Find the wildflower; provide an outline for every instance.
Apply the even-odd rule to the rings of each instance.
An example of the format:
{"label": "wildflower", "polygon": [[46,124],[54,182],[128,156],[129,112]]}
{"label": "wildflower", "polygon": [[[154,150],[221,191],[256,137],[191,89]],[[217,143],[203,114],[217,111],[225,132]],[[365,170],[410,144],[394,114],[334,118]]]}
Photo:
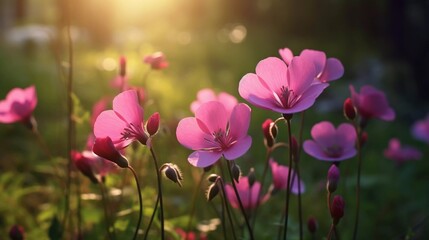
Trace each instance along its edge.
{"label": "wildflower", "polygon": [[161,69],[167,68],[169,64],[168,63],[164,54],[165,53],[159,52],[155,52],[155,53],[148,55],[144,57],[143,62],[150,65],[152,69],[160,70]]}
{"label": "wildflower", "polygon": [[115,163],[120,167],[123,168],[127,168],[129,165],[128,160],[123,156],[121,154],[115,147],[110,137],[105,137],[103,138],[96,138],[95,143],[94,141],[93,151],[95,154],[99,156]]}
{"label": "wildflower", "polygon": [[10,91],[7,95],[5,99],[0,101],[0,123],[9,123],[22,122],[33,129],[35,125],[34,119],[32,119],[32,114],[37,104],[37,99],[36,90],[34,86],[29,87],[24,89],[19,88],[15,88]]}
{"label": "wildflower", "polygon": [[327,161],[341,161],[355,156],[357,152],[355,147],[356,137],[356,133],[354,127],[350,124],[346,123],[340,124],[336,130],[332,123],[324,121],[314,125],[311,130],[312,140],[306,140],[303,145],[303,148],[307,154],[317,159]]}
{"label": "wildflower", "polygon": [[[271,158],[269,161],[273,178],[273,184],[274,190],[286,190],[287,188],[287,181],[288,177],[289,167],[281,165],[280,165],[275,161]],[[299,179],[299,183],[298,182],[298,177],[294,171],[292,169],[291,174],[292,174],[291,179],[291,192],[295,194],[299,194],[299,188],[300,187],[301,193],[305,193],[305,186],[303,181]],[[300,186],[298,187],[298,183]]]}
{"label": "wildflower", "polygon": [[205,89],[200,90],[197,94],[197,100],[191,103],[191,110],[194,114],[200,106],[204,103],[211,101],[217,101],[223,104],[225,108],[228,113],[228,115],[230,115],[233,109],[238,103],[237,99],[233,96],[225,92],[220,92],[217,96],[212,89],[205,88],[207,89]]}
{"label": "wildflower", "polygon": [[241,156],[247,152],[251,145],[252,139],[247,133],[250,122],[250,108],[245,104],[241,103],[235,106],[229,117],[225,108],[220,102],[211,101],[201,105],[196,112],[194,117],[183,118],[179,123],[176,132],[177,140],[184,146],[195,151],[189,155],[188,160],[191,165],[202,168],[210,166],[223,156],[228,160],[233,160]]}
{"label": "wildflower", "polygon": [[[342,77],[344,73],[344,68],[341,62],[336,58],[326,58],[326,54],[322,51],[306,49],[301,52],[299,56],[306,58],[313,62],[316,68],[316,73],[315,78],[319,79],[322,82],[327,82],[331,81],[336,80]],[[287,65],[289,65],[294,56],[292,52],[289,48],[285,48],[278,51],[280,55]]]}
{"label": "wildflower", "polygon": [[412,133],[415,138],[419,140],[421,140],[429,144],[429,114],[425,119],[417,121],[412,127]]}
{"label": "wildflower", "polygon": [[150,135],[143,126],[143,109],[140,107],[138,98],[137,91],[133,90],[127,90],[117,95],[113,101],[113,110],[103,111],[97,118],[94,125],[94,134],[96,138],[100,138],[109,137],[117,148],[123,148],[127,146],[132,142],[136,140],[145,145],[150,145]]}
{"label": "wildflower", "polygon": [[288,66],[280,58],[270,57],[259,62],[256,68],[256,74],[252,73],[248,73],[240,80],[239,87],[239,92],[242,97],[254,105],[258,107],[270,110],[284,114],[291,114],[303,111],[311,107],[314,103],[316,99],[329,84],[318,81],[314,81],[316,74],[316,70],[312,62],[302,57],[294,57]]}
{"label": "wildflower", "polygon": [[393,138],[389,141],[389,145],[388,148],[384,150],[384,155],[385,157],[394,161],[399,164],[403,163],[410,160],[418,160],[422,157],[422,153],[418,150],[415,148],[408,146],[401,146],[401,144],[399,140],[395,138]]}
{"label": "wildflower", "polygon": [[[260,182],[256,181],[250,188],[248,177],[242,176],[236,185],[238,193],[244,209],[252,209],[256,207],[260,204],[266,201],[269,197],[268,195],[260,196],[261,186]],[[239,203],[233,188],[230,184],[226,184],[225,189],[228,200],[230,202],[231,206],[235,208],[239,208]]]}
{"label": "wildflower", "polygon": [[390,121],[394,120],[395,116],[394,110],[390,107],[388,103],[385,95],[383,92],[378,90],[371,86],[367,85],[362,87],[360,93],[356,92],[353,86],[350,86],[351,96],[352,101],[354,106],[356,107],[357,111],[364,121],[373,118],[378,118],[385,121]]}

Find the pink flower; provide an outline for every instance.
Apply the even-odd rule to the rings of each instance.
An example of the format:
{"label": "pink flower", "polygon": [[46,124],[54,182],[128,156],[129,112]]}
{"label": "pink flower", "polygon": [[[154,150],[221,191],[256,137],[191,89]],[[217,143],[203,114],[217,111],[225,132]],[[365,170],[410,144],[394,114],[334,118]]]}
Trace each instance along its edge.
{"label": "pink flower", "polygon": [[367,85],[362,87],[360,93],[356,92],[353,86],[350,86],[352,101],[357,110],[359,114],[362,118],[367,120],[373,118],[378,118],[385,121],[390,121],[394,120],[395,116],[395,112],[389,105],[386,98],[385,94],[381,91],[378,90],[371,86]]}
{"label": "pink flower", "polygon": [[150,145],[150,140],[149,135],[143,125],[143,110],[140,106],[136,90],[127,90],[117,95],[113,101],[113,110],[103,111],[97,118],[94,125],[94,134],[96,138],[110,137],[117,148],[123,148],[127,146],[132,142],[136,140],[145,145]]}
{"label": "pink flower", "polygon": [[[342,64],[338,59],[334,58],[326,58],[326,54],[324,52],[310,49],[306,49],[301,52],[299,56],[306,58],[313,62],[316,68],[316,72],[315,78],[319,79],[322,82],[327,82],[331,81],[336,80],[342,77],[344,73],[344,68]],[[279,54],[288,66],[290,64],[294,56],[292,52],[289,48],[279,49]]]}
{"label": "pink flower", "polygon": [[95,176],[98,175],[102,178],[108,174],[114,172],[118,169],[116,165],[111,162],[96,155],[92,152],[87,150],[80,152],[72,151],[72,158],[76,167],[77,167],[80,172],[89,178],[92,182],[97,183],[99,179]]}
{"label": "pink flower", "polygon": [[195,151],[189,155],[188,160],[191,165],[204,168],[213,164],[222,156],[229,160],[232,160],[240,157],[247,152],[251,145],[252,139],[247,133],[250,122],[250,108],[245,104],[241,103],[236,105],[229,116],[223,104],[215,101],[211,101],[201,105],[196,112],[194,117],[183,118],[179,123],[176,131],[176,135],[179,142],[184,146]]}
{"label": "pink flower", "polygon": [[168,63],[164,54],[165,53],[159,52],[155,52],[155,53],[145,56],[143,61],[151,66],[152,69],[162,69],[167,68],[169,64]]}
{"label": "pink flower", "polygon": [[94,126],[95,122],[97,118],[100,114],[102,112],[106,110],[107,109],[108,101],[112,101],[107,99],[109,98],[106,97],[101,99],[94,104],[92,108],[92,112],[90,120],[91,122],[91,126]]}
{"label": "pink flower", "polygon": [[412,127],[412,133],[415,138],[423,141],[429,144],[429,114],[425,119],[417,121]]}
{"label": "pink flower", "polygon": [[316,99],[329,84],[314,80],[317,73],[313,62],[303,57],[294,57],[290,62],[288,67],[283,60],[273,57],[269,57],[259,62],[256,68],[256,74],[252,73],[248,73],[240,80],[239,87],[239,92],[242,97],[254,105],[262,108],[267,109],[284,114],[291,114],[303,111],[311,107],[314,103]]}
{"label": "pink flower", "polygon": [[408,146],[401,146],[401,144],[399,140],[395,138],[392,138],[389,142],[389,144],[388,148],[384,150],[384,155],[385,157],[394,161],[398,163],[398,164],[403,163],[409,160],[419,160],[422,156],[421,152],[418,150],[412,147]]}
{"label": "pink flower", "polygon": [[354,128],[351,124],[345,123],[341,124],[336,130],[333,124],[327,121],[323,121],[314,125],[311,130],[311,134],[314,140],[306,140],[303,145],[303,148],[307,154],[317,159],[327,161],[341,161],[355,156],[357,152],[355,147],[356,137],[356,133]]}
{"label": "pink flower", "polygon": [[[244,209],[252,209],[268,200],[269,196],[268,195],[260,196],[261,184],[256,180],[251,187],[249,183],[248,177],[244,176],[239,179],[239,181],[236,185],[238,193]],[[230,184],[226,184],[225,189],[228,200],[230,202],[231,206],[235,208],[239,208],[239,203],[233,188]]]}
{"label": "pink flower", "polygon": [[211,101],[217,101],[223,104],[225,108],[229,114],[229,116],[232,111],[232,110],[238,103],[237,99],[233,96],[225,92],[220,92],[217,96],[212,89],[205,88],[207,89],[205,89],[200,90],[197,94],[197,100],[191,103],[191,110],[194,114],[198,108],[204,103]]}
{"label": "pink flower", "polygon": [[120,167],[122,168],[126,168],[130,165],[129,164],[128,160],[116,149],[110,137],[106,136],[108,137],[96,138],[92,149],[95,154],[99,156],[116,164]]}
{"label": "pink flower", "polygon": [[33,112],[37,104],[37,99],[36,90],[34,86],[29,87],[24,89],[18,88],[13,89],[9,92],[4,100],[0,101],[0,123],[8,123],[23,122],[25,123],[30,121]]}
{"label": "pink flower", "polygon": [[[280,165],[275,161],[272,159],[270,159],[270,165],[273,178],[273,185],[275,190],[286,190],[287,188],[287,184],[288,174],[289,168],[286,166]],[[291,174],[292,174],[291,179],[291,187],[292,185],[291,191],[292,193],[297,194],[299,193],[298,182],[298,177],[292,169]],[[305,193],[305,186],[303,181],[299,180],[300,187],[301,193]]]}
{"label": "pink flower", "polygon": [[198,237],[196,233],[191,231],[190,232],[186,232],[182,229],[180,228],[176,228],[175,230],[177,234],[179,234],[181,240],[207,240],[207,236],[203,233],[200,233]]}

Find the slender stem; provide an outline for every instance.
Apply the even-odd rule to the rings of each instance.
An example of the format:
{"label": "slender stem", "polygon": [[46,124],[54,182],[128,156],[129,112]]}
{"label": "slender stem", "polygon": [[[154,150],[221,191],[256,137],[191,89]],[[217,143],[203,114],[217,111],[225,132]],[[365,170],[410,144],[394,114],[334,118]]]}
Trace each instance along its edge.
{"label": "slender stem", "polygon": [[231,165],[230,161],[227,161],[228,165],[228,170],[232,184],[234,191],[240,207],[240,209],[244,218],[249,232],[250,238],[252,240],[254,239],[253,233],[249,220],[247,216],[244,208],[240,197],[231,171]]}
{"label": "slender stem", "polygon": [[327,240],[331,240],[332,236],[333,231],[334,233],[334,229],[335,227],[333,223],[332,223],[329,231],[327,236]]}
{"label": "slender stem", "polygon": [[[107,235],[109,240],[115,239],[114,234],[114,229],[113,225],[111,221],[110,215],[108,212],[108,204],[106,195],[105,190],[103,186],[103,183],[99,182],[99,185],[102,198],[102,202],[105,216],[106,225],[106,229]],[[111,227],[113,232],[110,231],[110,229]]]}
{"label": "slender stem", "polygon": [[141,189],[138,179],[137,174],[134,169],[130,166],[128,166],[128,169],[133,173],[135,180],[138,192],[139,198],[139,216],[138,221],[136,227],[135,234],[134,232],[133,240],[135,240],[137,237],[139,230],[142,218],[143,212],[143,202],[142,198]]}
{"label": "slender stem", "polygon": [[[261,190],[259,194],[260,195],[259,198],[262,196],[262,190],[264,186],[267,173],[269,163],[269,159],[270,159],[273,148],[267,148],[265,160],[265,163],[261,180]],[[252,227],[253,229],[256,221],[256,218],[259,206],[259,204],[257,204],[253,212],[252,225]]]}
{"label": "slender stem", "polygon": [[337,228],[335,225],[334,229],[334,233],[336,240],[340,240],[340,239]]}
{"label": "slender stem", "polygon": [[144,240],[146,240],[148,236],[148,233],[150,229],[154,219],[156,211],[157,211],[158,206],[160,198],[160,195],[158,194],[157,198],[151,218],[147,227],[146,232],[145,230]]}
{"label": "slender stem", "polygon": [[[286,240],[287,234],[288,217],[289,213],[289,204],[291,189],[290,189],[292,165],[292,153],[291,146],[289,149],[289,166],[288,170],[287,187],[286,194],[285,209],[284,226],[283,239]],[[292,142],[291,124],[290,119],[286,119],[287,126],[288,130],[288,139],[289,145],[290,147]]]}
{"label": "slender stem", "polygon": [[329,215],[331,215],[330,208],[331,210],[331,192],[328,191],[327,198],[327,203]]}
{"label": "slender stem", "polygon": [[[222,230],[224,239],[227,239],[226,230],[227,232],[225,221],[226,223],[225,213],[226,209],[225,208],[226,202],[223,197],[221,198],[222,204],[221,221]],[[187,231],[185,236],[185,240],[189,239],[188,238],[188,231]],[[231,228],[232,230],[234,229],[232,228]]]}
{"label": "slender stem", "polygon": [[161,239],[163,240],[165,239],[164,226],[164,219],[163,202],[162,193],[161,176],[159,172],[160,170],[158,166],[158,163],[157,158],[153,149],[153,147],[150,147],[150,151],[152,155],[154,162],[156,170],[157,175],[158,191],[159,198],[160,212],[161,230]]}
{"label": "slender stem", "polygon": [[357,240],[357,235],[359,218],[360,200],[360,180],[361,176],[362,160],[361,131],[359,126],[355,123],[355,127],[357,139],[357,143],[358,161],[357,177],[356,196],[356,205],[355,220],[353,234],[353,240]]}
{"label": "slender stem", "polygon": [[188,236],[189,231],[190,233],[193,218],[195,213],[197,196],[198,196],[198,192],[200,191],[203,180],[204,179],[205,171],[203,171],[198,183],[198,185],[194,191],[192,200],[191,209],[190,215],[186,230],[186,235],[185,237],[187,240]]}
{"label": "slender stem", "polygon": [[220,179],[221,188],[222,192],[223,202],[227,212],[228,217],[233,235],[234,240],[238,239],[237,238],[235,232],[235,230],[231,215],[231,212],[229,207],[227,203],[227,198],[222,179]]}
{"label": "slender stem", "polygon": [[299,222],[299,226],[300,240],[304,239],[303,238],[303,225],[302,208],[301,189],[300,172],[299,163],[301,158],[302,146],[302,139],[305,120],[305,112],[304,110],[301,114],[301,120],[299,129],[298,142],[298,147],[296,159],[296,171],[298,179],[298,202]]}
{"label": "slender stem", "polygon": [[82,215],[81,208],[82,210],[81,191],[80,186],[81,186],[80,182],[80,178],[77,176],[75,176],[76,190],[77,211],[77,226],[78,236],[81,236],[82,232]]}

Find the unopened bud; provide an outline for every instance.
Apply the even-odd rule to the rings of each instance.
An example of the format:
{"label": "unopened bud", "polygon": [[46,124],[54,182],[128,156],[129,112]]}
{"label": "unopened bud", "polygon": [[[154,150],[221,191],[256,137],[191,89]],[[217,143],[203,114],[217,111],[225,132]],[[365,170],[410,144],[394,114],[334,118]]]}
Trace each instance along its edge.
{"label": "unopened bud", "polygon": [[315,234],[318,228],[318,224],[317,220],[313,217],[310,217],[307,222],[307,226],[310,233]]}
{"label": "unopened bud", "polygon": [[119,74],[121,77],[125,77],[126,73],[126,58],[123,56],[122,55],[119,59],[119,66],[120,66],[119,70]]}
{"label": "unopened bud", "polygon": [[210,174],[207,178],[207,180],[213,183],[217,181],[215,180],[217,180],[219,176],[216,174]]}
{"label": "unopened bud", "polygon": [[339,221],[344,215],[344,211],[345,203],[342,197],[338,195],[333,198],[333,202],[332,202],[330,211],[333,221],[334,225],[337,225]]}
{"label": "unopened bud", "polygon": [[271,119],[266,119],[262,125],[262,128],[264,136],[264,142],[266,146],[270,148],[271,147],[274,145],[276,136],[277,136],[277,127]]}
{"label": "unopened bud", "polygon": [[160,116],[158,112],[156,112],[150,116],[147,122],[146,127],[147,131],[151,137],[152,136],[154,135],[158,132],[159,128]]}
{"label": "unopened bud", "polygon": [[217,183],[215,182],[216,183],[212,183],[209,187],[206,193],[206,197],[208,201],[210,201],[215,197],[217,196],[219,192],[219,188]]}
{"label": "unopened bud", "polygon": [[364,130],[361,134],[360,139],[360,145],[361,147],[367,142],[368,138],[368,133],[365,131]]}
{"label": "unopened bud", "polygon": [[248,176],[248,181],[250,189],[254,184],[256,179],[255,175],[255,171],[254,168],[250,168],[249,172],[247,178]]}
{"label": "unopened bud", "polygon": [[86,157],[81,153],[76,151],[72,151],[71,153],[71,157],[77,169],[83,174],[87,177],[94,183],[98,183],[98,180],[95,175],[92,168],[91,164],[91,160]]}
{"label": "unopened bud", "polygon": [[9,231],[9,236],[11,240],[24,240],[25,238],[25,232],[23,227],[19,225],[15,225],[11,227]]}
{"label": "unopened bud", "polygon": [[119,152],[115,147],[110,137],[107,137],[103,138],[96,138],[96,139],[93,146],[93,152],[97,155],[101,157],[111,161],[117,164],[119,167],[124,168],[128,168],[129,164],[127,159],[119,153]]}
{"label": "unopened bud", "polygon": [[232,167],[231,168],[232,175],[234,179],[238,184],[239,180],[239,179],[241,175],[241,170],[239,166],[238,165],[234,163]]}
{"label": "unopened bud", "polygon": [[182,174],[178,166],[174,164],[170,163],[165,163],[167,164],[162,165],[160,170],[166,178],[176,183],[181,187],[182,187],[181,181],[183,180]]}
{"label": "unopened bud", "polygon": [[338,167],[334,164],[332,164],[328,171],[327,182],[327,191],[331,193],[335,192],[337,188],[338,183],[340,176],[340,172]]}
{"label": "unopened bud", "polygon": [[349,120],[353,121],[356,117],[357,113],[357,111],[351,99],[352,98],[348,98],[344,101],[343,108],[343,112],[346,119]]}

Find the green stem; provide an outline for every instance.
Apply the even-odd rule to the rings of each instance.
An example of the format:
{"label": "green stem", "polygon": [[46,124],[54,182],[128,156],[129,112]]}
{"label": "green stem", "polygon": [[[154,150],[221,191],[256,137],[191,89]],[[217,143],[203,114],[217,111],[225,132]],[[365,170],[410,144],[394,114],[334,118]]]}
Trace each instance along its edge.
{"label": "green stem", "polygon": [[302,208],[301,189],[300,172],[299,163],[301,158],[302,146],[302,140],[305,118],[305,112],[304,110],[301,114],[301,121],[299,130],[298,141],[298,147],[296,159],[296,170],[298,181],[298,204],[299,220],[300,240],[304,239],[303,238],[303,225]]}
{"label": "green stem", "polygon": [[190,215],[186,230],[186,240],[188,237],[188,233],[190,232],[192,223],[193,217],[195,213],[197,196],[198,196],[198,192],[200,191],[202,183],[204,178],[205,172],[203,171],[199,181],[198,184],[197,188],[194,191],[192,200],[191,209]]}
{"label": "green stem", "polygon": [[247,216],[244,208],[240,197],[238,191],[236,187],[235,181],[232,174],[231,169],[231,165],[230,161],[227,161],[228,165],[228,170],[232,184],[235,194],[239,204],[240,209],[245,220],[251,240],[254,240],[253,232],[248,218]]}
{"label": "green stem", "polygon": [[161,179],[160,170],[158,166],[158,163],[157,158],[153,149],[153,147],[150,147],[150,151],[152,155],[154,162],[156,170],[157,175],[158,191],[159,198],[160,212],[161,230],[161,239],[163,240],[165,239],[164,226],[164,218],[163,203],[162,190]]}
{"label": "green stem", "polygon": [[144,240],[146,240],[148,236],[149,231],[153,222],[155,215],[155,214],[157,210],[160,198],[159,193],[157,197],[157,198],[151,218],[147,227],[146,232],[145,230]]}
{"label": "green stem", "polygon": [[359,126],[355,123],[355,127],[357,139],[358,162],[357,177],[356,197],[356,207],[355,218],[353,234],[353,240],[357,240],[357,235],[359,218],[360,200],[360,190],[361,186],[360,185],[362,162],[361,135],[361,131]]}
{"label": "green stem", "polygon": [[291,193],[290,188],[291,179],[292,163],[292,153],[291,146],[292,141],[291,124],[290,119],[286,119],[287,126],[288,130],[288,140],[290,148],[289,149],[289,165],[288,172],[287,185],[286,194],[285,209],[284,226],[283,239],[286,240],[287,238],[287,231],[289,207],[290,193]]}
{"label": "green stem", "polygon": [[231,212],[229,207],[227,203],[227,198],[222,179],[220,179],[221,188],[222,192],[222,200],[226,209],[228,217],[233,235],[234,240],[238,239],[237,238],[235,233],[235,229],[233,223],[231,215]]}
{"label": "green stem", "polygon": [[134,232],[133,240],[137,239],[137,237],[139,230],[142,218],[143,212],[143,202],[142,198],[141,189],[138,179],[137,174],[134,169],[130,166],[128,166],[128,169],[132,172],[135,179],[136,184],[138,192],[139,198],[139,216],[138,221],[136,227],[135,234]]}

